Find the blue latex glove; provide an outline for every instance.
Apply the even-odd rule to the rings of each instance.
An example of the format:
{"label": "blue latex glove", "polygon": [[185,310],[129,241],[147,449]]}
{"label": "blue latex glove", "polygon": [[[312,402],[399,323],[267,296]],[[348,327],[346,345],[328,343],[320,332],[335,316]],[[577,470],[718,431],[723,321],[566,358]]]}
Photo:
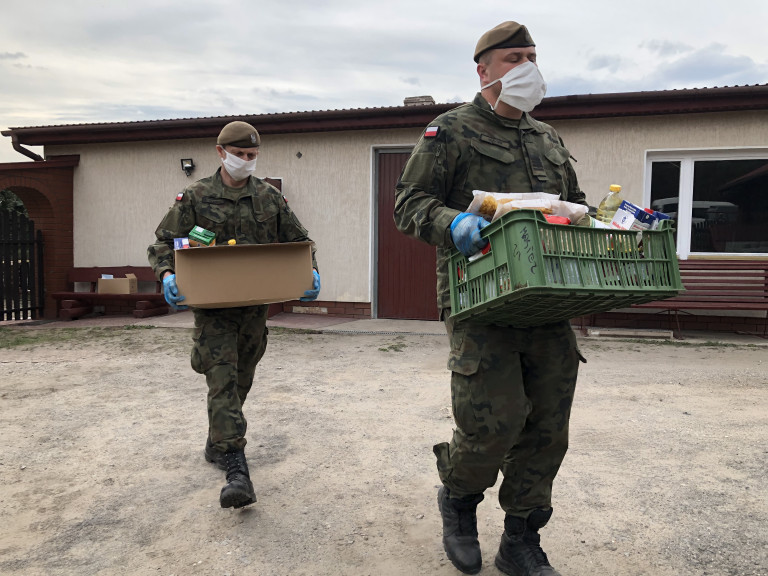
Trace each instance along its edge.
{"label": "blue latex glove", "polygon": [[313,269],[313,289],[305,291],[304,296],[300,298],[300,301],[312,301],[316,300],[319,294],[321,288],[320,277],[318,272]]}
{"label": "blue latex glove", "polygon": [[450,227],[451,238],[457,248],[464,256],[469,257],[483,249],[488,244],[488,240],[480,236],[480,231],[485,227],[489,225],[489,222],[483,218],[470,213],[462,212],[453,220]]}
{"label": "blue latex glove", "polygon": [[175,274],[171,274],[163,279],[163,291],[166,302],[175,310],[186,310],[188,306],[176,304],[186,298],[179,292],[175,278]]}

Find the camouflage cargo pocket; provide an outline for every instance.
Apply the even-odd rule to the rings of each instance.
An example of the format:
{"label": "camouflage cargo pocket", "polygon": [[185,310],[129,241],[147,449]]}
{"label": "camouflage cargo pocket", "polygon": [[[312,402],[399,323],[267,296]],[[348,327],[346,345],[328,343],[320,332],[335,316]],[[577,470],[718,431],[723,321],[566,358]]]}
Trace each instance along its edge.
{"label": "camouflage cargo pocket", "polygon": [[237,352],[234,343],[234,334],[226,330],[217,330],[213,325],[205,325],[201,327],[195,327],[193,336],[194,342],[191,354],[191,367],[196,373],[204,374],[215,365],[235,361]]}
{"label": "camouflage cargo pocket", "polygon": [[477,372],[480,364],[481,356],[480,349],[472,339],[466,337],[467,333],[466,325],[462,323],[458,323],[450,317],[450,309],[441,309],[440,316],[444,322],[449,336],[450,348],[450,352],[447,367],[450,371],[466,376],[471,376]]}
{"label": "camouflage cargo pocket", "polygon": [[251,197],[251,204],[243,203],[241,208],[240,219],[242,230],[249,237],[251,242],[258,243],[272,243],[278,241],[279,211],[279,206],[275,203],[270,202],[266,199]]}
{"label": "camouflage cargo pocket", "polygon": [[231,214],[232,208],[232,203],[228,201],[218,198],[204,197],[197,210],[196,215],[196,224],[219,235],[224,223]]}
{"label": "camouflage cargo pocket", "polygon": [[545,156],[548,160],[557,166],[562,166],[565,162],[569,160],[571,156],[569,151],[565,147],[561,146],[554,146],[545,152]]}
{"label": "camouflage cargo pocket", "polygon": [[450,317],[451,311],[448,307],[440,310],[440,318],[444,323],[449,336],[450,350],[447,366],[448,370],[466,376],[470,376],[476,373],[479,367],[481,356],[479,348],[469,339],[466,338],[466,325],[462,323],[458,323]]}

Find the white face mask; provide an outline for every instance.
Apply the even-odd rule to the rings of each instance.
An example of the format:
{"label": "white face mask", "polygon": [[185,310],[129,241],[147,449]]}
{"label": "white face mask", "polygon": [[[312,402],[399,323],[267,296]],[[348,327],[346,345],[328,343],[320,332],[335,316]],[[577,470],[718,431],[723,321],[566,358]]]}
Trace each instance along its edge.
{"label": "white face mask", "polygon": [[497,82],[501,82],[501,89],[499,97],[493,107],[495,109],[501,101],[512,107],[525,112],[529,112],[541,102],[546,93],[546,84],[537,66],[532,62],[526,62],[509,70],[503,77],[483,86],[481,90],[488,88]]}
{"label": "white face mask", "polygon": [[255,171],[256,159],[248,161],[242,159],[224,150],[226,156],[221,161],[228,174],[236,181],[240,181],[246,179]]}

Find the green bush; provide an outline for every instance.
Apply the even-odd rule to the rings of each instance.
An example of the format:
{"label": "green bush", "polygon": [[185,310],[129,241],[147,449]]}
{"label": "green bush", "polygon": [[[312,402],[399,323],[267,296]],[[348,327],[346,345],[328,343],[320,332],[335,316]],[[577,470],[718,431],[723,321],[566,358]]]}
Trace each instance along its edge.
{"label": "green bush", "polygon": [[10,190],[2,190],[0,193],[0,212],[18,212],[28,217],[28,212],[22,201],[19,199],[17,195]]}

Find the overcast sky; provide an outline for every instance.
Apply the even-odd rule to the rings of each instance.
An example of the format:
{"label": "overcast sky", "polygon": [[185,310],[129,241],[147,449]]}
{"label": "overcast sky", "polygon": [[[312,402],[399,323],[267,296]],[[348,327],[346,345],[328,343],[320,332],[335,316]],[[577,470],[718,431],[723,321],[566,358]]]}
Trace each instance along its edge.
{"label": "overcast sky", "polygon": [[[431,95],[439,103],[471,100],[479,87],[472,52],[480,35],[505,19],[526,23],[536,43],[540,69],[548,85],[548,96],[768,83],[767,0],[643,0],[547,0],[520,2],[505,0],[390,0],[374,2],[363,0],[119,0],[0,0],[0,128],[202,117],[401,105],[406,96]],[[11,148],[9,137],[1,137],[1,162],[28,160]]]}

